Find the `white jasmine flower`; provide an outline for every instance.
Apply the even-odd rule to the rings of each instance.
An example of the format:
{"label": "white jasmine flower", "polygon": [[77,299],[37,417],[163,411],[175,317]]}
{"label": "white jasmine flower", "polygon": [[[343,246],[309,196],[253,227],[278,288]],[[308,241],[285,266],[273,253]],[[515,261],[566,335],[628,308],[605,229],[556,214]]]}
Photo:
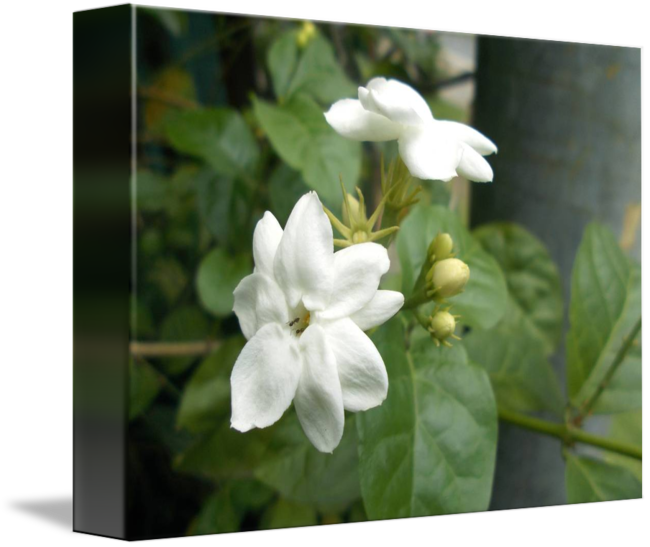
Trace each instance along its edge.
{"label": "white jasmine flower", "polygon": [[387,396],[388,380],[384,363],[374,344],[363,331],[381,324],[398,312],[404,300],[400,292],[378,290],[380,279],[390,266],[386,248],[373,242],[354,245],[334,253],[332,227],[315,192],[302,196],[295,206],[283,231],[275,217],[268,211],[258,223],[253,236],[254,273],[244,278],[234,291],[235,300],[234,309],[247,342],[236,362],[231,376],[232,406],[231,426],[240,431],[268,427],[277,421],[293,401],[304,432],[315,447],[322,452],[332,452],[342,438],[344,423],[344,408],[355,413],[380,405]]}
{"label": "white jasmine flower", "polygon": [[475,182],[488,182],[493,180],[493,171],[483,156],[496,153],[497,149],[493,142],[471,127],[457,122],[435,120],[428,105],[421,95],[409,86],[399,81],[374,78],[366,86],[358,89],[358,99],[344,99],[335,103],[325,115],[328,122],[340,135],[353,140],[377,142],[381,141],[398,140],[399,152],[411,175],[419,179],[448,181],[458,174]]}

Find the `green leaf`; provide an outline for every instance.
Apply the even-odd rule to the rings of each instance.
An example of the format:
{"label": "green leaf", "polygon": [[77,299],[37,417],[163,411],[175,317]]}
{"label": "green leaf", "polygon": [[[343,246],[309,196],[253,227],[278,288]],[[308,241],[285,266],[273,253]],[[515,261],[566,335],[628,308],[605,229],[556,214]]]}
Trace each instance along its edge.
{"label": "green leaf", "polygon": [[293,502],[307,504],[323,511],[334,512],[344,509],[360,496],[359,488],[357,442],[354,416],[348,417],[341,442],[331,455],[318,452],[311,444],[304,434],[295,414],[283,417],[279,424],[270,449],[254,474],[262,482],[276,489],[285,499]]}
{"label": "green leaf", "polygon": [[[610,428],[610,436],[613,440],[642,447],[642,412],[640,408],[639,410],[617,414],[612,417]],[[642,461],[611,452],[606,452],[606,458],[608,462],[617,465],[628,468],[640,482],[642,479]]]}
{"label": "green leaf", "polygon": [[300,172],[291,169],[288,165],[281,163],[271,174],[269,181],[269,196],[271,204],[271,209],[281,225],[285,225],[292,210],[295,205],[300,198],[309,191],[301,176]]}
{"label": "green leaf", "polygon": [[[587,227],[577,254],[572,275],[570,312],[570,330],[567,336],[567,380],[570,399],[573,405],[579,408],[597,390],[625,339],[641,316],[641,293],[640,268],[632,263],[621,251],[612,233],[606,228],[597,224],[591,224]],[[641,407],[641,370],[640,349],[636,348],[626,358],[593,409],[594,413],[610,413],[631,410]]]}
{"label": "green leaf", "polygon": [[642,494],[641,482],[627,469],[601,461],[569,454],[566,463],[566,478],[567,500],[570,504],[641,498]]}
{"label": "green leaf", "polygon": [[317,515],[313,508],[305,505],[290,502],[280,499],[266,511],[262,517],[260,525],[260,529],[272,529],[287,528],[313,525],[317,524]]}
{"label": "green leaf", "polygon": [[175,116],[166,123],[166,134],[172,146],[181,152],[205,160],[217,173],[227,176],[240,176],[249,177],[259,159],[259,148],[252,133],[241,115],[235,110],[223,108],[184,111]]}
{"label": "green leaf", "polygon": [[550,411],[562,418],[564,409],[564,400],[558,379],[546,356],[546,347],[542,340],[534,336],[524,327],[521,309],[511,296],[506,314],[509,320],[502,320],[495,328],[488,330],[475,329],[463,338],[463,343],[471,360],[483,366],[489,374],[498,404],[507,409],[523,412]]}
{"label": "green leaf", "polygon": [[196,174],[195,179],[197,194],[196,201],[201,218],[209,231],[222,246],[228,243],[234,243],[245,228],[244,224],[248,217],[248,211],[250,204],[247,188],[235,179],[217,175],[211,169],[207,168]]}
{"label": "green leaf", "polygon": [[283,34],[274,41],[269,50],[267,60],[268,66],[271,76],[276,98],[282,98],[287,93],[291,79],[296,67],[298,59],[297,32],[294,30]]}
{"label": "green leaf", "polygon": [[212,480],[247,478],[251,476],[253,471],[262,459],[275,430],[275,426],[264,430],[255,429],[244,434],[231,428],[227,418],[220,426],[202,435],[174,461],[174,466],[179,471],[196,475]]}
{"label": "green leaf", "polygon": [[405,351],[403,327],[399,316],[384,325],[372,336],[387,367],[389,379],[388,397],[381,406],[357,415],[359,438],[360,475],[361,489],[367,514],[371,520],[487,510],[490,500],[496,456],[497,428],[496,406],[487,373],[480,367],[469,362],[462,346],[458,343],[452,348],[436,348],[428,337],[413,341],[410,353]]}
{"label": "green leaf", "polygon": [[250,257],[246,254],[240,254],[233,257],[223,248],[215,248],[204,257],[199,266],[196,279],[196,285],[199,299],[204,308],[216,316],[221,317],[229,315],[232,311],[234,303],[233,291],[241,280],[251,272]]}
{"label": "green leaf", "polygon": [[143,413],[153,402],[159,394],[161,387],[161,382],[157,372],[147,362],[131,359],[129,369],[129,388],[130,392],[129,407],[129,420],[133,420]]}
{"label": "green leaf", "polygon": [[233,488],[230,484],[226,484],[223,488],[208,498],[204,503],[200,512],[191,525],[188,531],[188,535],[199,535],[223,533],[235,532],[239,530],[241,516],[234,506],[232,499]]}
{"label": "green leaf", "polygon": [[397,248],[402,268],[403,290],[405,295],[410,295],[426,256],[428,245],[439,232],[447,232],[452,236],[457,257],[466,262],[470,268],[470,278],[464,293],[450,299],[454,312],[460,314],[465,324],[486,329],[495,325],[504,314],[507,304],[507,289],[505,279],[498,264],[492,256],[488,254],[465,228],[457,215],[442,206],[418,204],[403,222],[397,237]]}
{"label": "green leaf", "polygon": [[559,344],[563,328],[563,303],[561,281],[558,270],[543,243],[518,224],[502,222],[485,225],[474,231],[474,235],[480,242],[485,250],[497,260],[505,276],[509,291],[515,304],[520,310],[520,319],[522,326],[545,345],[547,354],[551,354]]}
{"label": "green leaf", "polygon": [[232,501],[237,511],[241,513],[252,512],[257,512],[270,503],[276,494],[275,491],[257,480],[252,478],[245,479],[232,482]]}
{"label": "green leaf", "polygon": [[361,165],[361,148],[360,143],[341,138],[326,122],[321,108],[309,97],[298,95],[284,105],[276,106],[256,98],[253,102],[255,114],[268,137],[274,149],[289,166],[300,171],[306,184],[318,193],[321,199],[329,204],[340,203],[340,191],[339,174],[343,177],[344,185],[351,192],[358,181]]}
{"label": "green leaf", "polygon": [[186,428],[193,432],[200,432],[214,428],[230,410],[230,374],[237,358],[245,343],[244,339],[240,337],[227,339],[218,350],[204,359],[198,367],[185,387],[180,404],[177,420],[177,427]]}
{"label": "green leaf", "polygon": [[[205,340],[207,338],[209,326],[206,317],[200,309],[194,306],[186,306],[172,311],[165,319],[161,327],[161,340],[165,342],[184,342]],[[186,370],[196,358],[189,356],[184,357],[172,357],[161,359],[165,372],[172,375],[180,374]]]}
{"label": "green leaf", "polygon": [[300,93],[309,95],[327,105],[343,98],[357,96],[357,87],[348,79],[336,58],[332,47],[325,37],[319,34],[309,42],[302,54],[295,71],[287,92],[288,98]]}

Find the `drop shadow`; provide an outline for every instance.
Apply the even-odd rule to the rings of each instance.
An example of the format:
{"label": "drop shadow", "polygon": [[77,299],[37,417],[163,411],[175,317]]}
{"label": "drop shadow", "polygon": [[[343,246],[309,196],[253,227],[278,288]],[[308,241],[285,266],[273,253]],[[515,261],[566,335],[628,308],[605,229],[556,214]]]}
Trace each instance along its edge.
{"label": "drop shadow", "polygon": [[57,498],[53,499],[26,501],[16,501],[11,504],[12,508],[37,518],[67,529],[72,530],[72,498]]}

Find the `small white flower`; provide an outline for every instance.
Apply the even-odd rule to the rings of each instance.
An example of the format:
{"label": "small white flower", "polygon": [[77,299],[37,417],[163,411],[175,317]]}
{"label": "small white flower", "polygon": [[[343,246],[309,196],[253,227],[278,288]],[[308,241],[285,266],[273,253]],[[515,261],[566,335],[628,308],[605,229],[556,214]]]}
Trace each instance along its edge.
{"label": "small white flower", "polygon": [[296,204],[283,231],[275,217],[268,211],[258,223],[253,236],[254,273],[244,278],[234,292],[235,300],[234,309],[247,342],[236,362],[231,376],[232,408],[231,426],[240,431],[268,427],[277,421],[293,401],[303,430],[313,445],[322,452],[332,452],[342,438],[344,423],[344,408],[355,413],[380,405],[387,396],[388,380],[384,363],[374,344],[363,331],[384,323],[401,308],[404,298],[400,292],[378,290],[380,279],[390,266],[386,248],[374,243],[361,243],[333,253],[333,229],[315,192],[303,196]]}
{"label": "small white flower", "polygon": [[335,103],[325,115],[328,122],[340,135],[353,140],[377,142],[381,141],[398,140],[399,152],[411,175],[419,179],[447,181],[458,175],[477,182],[488,182],[493,180],[493,172],[489,164],[482,156],[496,153],[497,149],[493,142],[471,127],[457,122],[435,120],[428,105],[421,95],[409,86],[399,81],[374,78],[366,86],[358,89],[358,99],[344,99]]}

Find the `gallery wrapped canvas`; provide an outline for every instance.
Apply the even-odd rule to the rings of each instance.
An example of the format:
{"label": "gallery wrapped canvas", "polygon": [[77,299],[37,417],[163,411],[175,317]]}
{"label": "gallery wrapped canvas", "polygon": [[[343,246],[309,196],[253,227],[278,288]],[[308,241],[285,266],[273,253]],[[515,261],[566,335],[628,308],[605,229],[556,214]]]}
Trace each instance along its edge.
{"label": "gallery wrapped canvas", "polygon": [[150,8],[125,5],[74,14],[74,328],[74,528],[78,531],[131,540],[271,529],[636,498],[641,497],[640,53],[638,49]]}

